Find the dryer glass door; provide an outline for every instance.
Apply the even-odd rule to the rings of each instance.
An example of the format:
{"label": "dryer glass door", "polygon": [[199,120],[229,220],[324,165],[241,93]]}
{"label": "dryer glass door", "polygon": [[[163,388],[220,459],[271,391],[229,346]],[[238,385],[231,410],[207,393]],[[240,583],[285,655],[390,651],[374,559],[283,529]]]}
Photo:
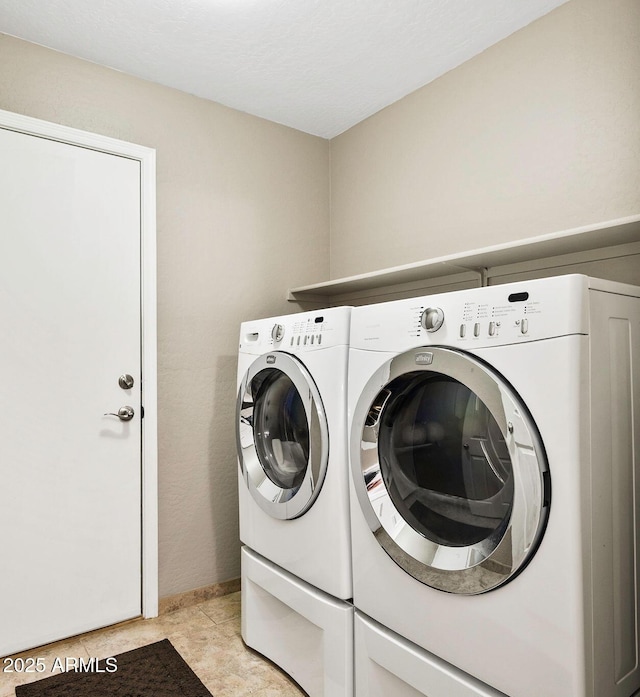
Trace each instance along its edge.
{"label": "dryer glass door", "polygon": [[521,570],[535,549],[546,521],[549,499],[547,467],[538,433],[522,402],[500,376],[472,356],[446,349],[431,348],[408,352],[389,362],[367,385],[355,413],[352,456],[356,490],[372,530],[387,553],[410,574],[432,587],[455,593],[475,594],[500,586]]}
{"label": "dryer glass door", "polygon": [[300,516],[310,508],[318,494],[325,476],[328,458],[328,431],[326,418],[319,393],[311,376],[302,363],[286,353],[274,352],[256,359],[245,376],[238,395],[237,434],[239,460],[244,480],[251,494],[260,507],[275,518],[290,519]]}

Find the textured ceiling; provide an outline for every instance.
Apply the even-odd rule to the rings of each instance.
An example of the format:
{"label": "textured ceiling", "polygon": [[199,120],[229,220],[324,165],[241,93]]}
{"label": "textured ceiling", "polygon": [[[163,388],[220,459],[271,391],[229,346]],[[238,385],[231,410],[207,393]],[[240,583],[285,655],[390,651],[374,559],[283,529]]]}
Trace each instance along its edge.
{"label": "textured ceiling", "polygon": [[0,0],[0,31],[211,100],[322,137],[331,138],[453,68],[561,4],[567,0]]}

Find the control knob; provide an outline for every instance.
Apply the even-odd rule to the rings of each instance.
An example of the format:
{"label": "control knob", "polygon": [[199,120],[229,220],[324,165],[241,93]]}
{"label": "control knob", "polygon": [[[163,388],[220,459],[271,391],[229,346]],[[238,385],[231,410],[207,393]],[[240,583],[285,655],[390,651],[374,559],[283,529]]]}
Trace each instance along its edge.
{"label": "control knob", "polygon": [[285,331],[285,327],[280,324],[275,324],[272,330],[271,335],[274,342],[279,342],[283,339]]}
{"label": "control knob", "polygon": [[421,315],[421,324],[427,332],[435,332],[441,327],[444,321],[444,311],[440,308],[426,308]]}

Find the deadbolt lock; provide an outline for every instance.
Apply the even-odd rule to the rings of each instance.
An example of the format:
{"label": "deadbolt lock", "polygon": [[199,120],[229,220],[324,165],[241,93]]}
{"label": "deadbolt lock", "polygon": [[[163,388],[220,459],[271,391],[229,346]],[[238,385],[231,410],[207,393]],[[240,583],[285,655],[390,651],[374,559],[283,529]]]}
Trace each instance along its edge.
{"label": "deadbolt lock", "polygon": [[129,374],[122,374],[118,379],[118,383],[121,388],[125,390],[133,388],[134,382],[134,378]]}

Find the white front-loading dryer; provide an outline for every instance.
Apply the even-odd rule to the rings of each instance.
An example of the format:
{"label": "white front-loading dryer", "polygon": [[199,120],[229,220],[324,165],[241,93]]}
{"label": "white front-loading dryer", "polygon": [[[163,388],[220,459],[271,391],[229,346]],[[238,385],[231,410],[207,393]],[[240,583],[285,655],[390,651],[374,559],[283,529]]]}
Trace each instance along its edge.
{"label": "white front-loading dryer", "polygon": [[[377,645],[386,630],[414,647],[402,659],[404,675],[421,670],[415,654],[437,666],[442,659],[464,683],[466,677],[511,697],[630,697],[640,686],[638,660],[639,484],[638,439],[640,428],[640,289],[574,275],[463,291],[355,308],[352,315],[348,398],[352,484],[351,510],[356,626],[356,684],[359,697],[370,694],[367,667],[378,663],[367,647]],[[409,694],[451,697],[437,681]],[[460,695],[485,694],[470,688]]]}
{"label": "white front-loading dryer", "polygon": [[346,385],[351,308],[341,307],[245,322],[241,326],[238,367],[237,434],[240,539],[245,546],[242,552],[242,636],[248,645],[271,659],[297,680],[311,697],[350,697],[353,692],[353,620],[349,501],[348,445],[346,427]]}

